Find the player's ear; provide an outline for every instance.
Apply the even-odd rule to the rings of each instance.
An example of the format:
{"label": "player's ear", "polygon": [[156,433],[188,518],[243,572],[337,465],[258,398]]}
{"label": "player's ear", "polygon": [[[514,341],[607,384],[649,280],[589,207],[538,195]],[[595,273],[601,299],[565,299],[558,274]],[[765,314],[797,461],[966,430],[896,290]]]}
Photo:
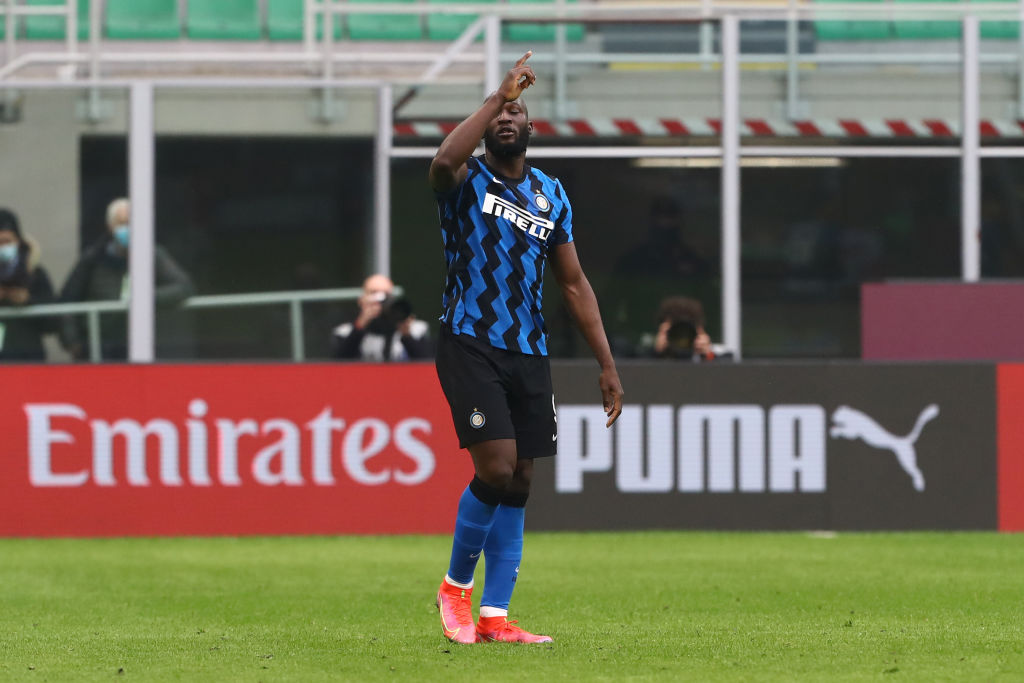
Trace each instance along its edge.
{"label": "player's ear", "polygon": [[528,120],[527,126],[528,132],[532,135],[534,132],[534,124],[532,120]]}

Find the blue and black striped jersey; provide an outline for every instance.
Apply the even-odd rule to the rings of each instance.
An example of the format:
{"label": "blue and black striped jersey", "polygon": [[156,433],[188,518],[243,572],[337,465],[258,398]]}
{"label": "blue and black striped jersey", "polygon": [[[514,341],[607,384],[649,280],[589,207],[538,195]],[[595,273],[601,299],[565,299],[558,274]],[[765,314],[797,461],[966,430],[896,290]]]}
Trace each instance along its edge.
{"label": "blue and black striped jersey", "polygon": [[480,156],[467,161],[468,172],[463,183],[448,193],[437,195],[447,274],[440,320],[456,334],[470,335],[495,347],[535,355],[547,355],[547,334],[541,310],[544,269],[549,248],[573,241],[571,207],[560,181],[527,164],[521,179],[502,178],[488,168]]}

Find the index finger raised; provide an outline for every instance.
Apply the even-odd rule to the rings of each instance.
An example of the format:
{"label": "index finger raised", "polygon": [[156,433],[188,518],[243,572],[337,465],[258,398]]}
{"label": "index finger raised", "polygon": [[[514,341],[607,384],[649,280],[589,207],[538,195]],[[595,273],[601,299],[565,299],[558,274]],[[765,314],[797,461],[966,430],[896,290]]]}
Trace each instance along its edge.
{"label": "index finger raised", "polygon": [[533,53],[531,49],[525,53],[514,65],[515,67],[522,66],[532,55]]}

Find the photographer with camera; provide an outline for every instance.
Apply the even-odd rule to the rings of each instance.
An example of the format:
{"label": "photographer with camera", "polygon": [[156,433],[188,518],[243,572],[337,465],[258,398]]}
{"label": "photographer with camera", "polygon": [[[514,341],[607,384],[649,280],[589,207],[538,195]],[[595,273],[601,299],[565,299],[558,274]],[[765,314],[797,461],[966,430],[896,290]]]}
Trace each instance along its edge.
{"label": "photographer with camera", "polygon": [[433,358],[432,347],[428,334],[428,323],[416,318],[408,301],[394,296],[394,284],[389,278],[379,273],[367,278],[363,285],[363,294],[358,301],[359,313],[355,320],[338,326],[334,331],[332,343],[332,354],[335,358],[360,360],[373,362],[400,361]]}
{"label": "photographer with camera", "polygon": [[710,361],[723,356],[723,349],[712,344],[710,337],[705,330],[703,307],[698,300],[687,297],[675,296],[663,299],[659,306],[657,318],[659,325],[657,332],[653,339],[652,354],[658,358],[688,360],[695,362]]}

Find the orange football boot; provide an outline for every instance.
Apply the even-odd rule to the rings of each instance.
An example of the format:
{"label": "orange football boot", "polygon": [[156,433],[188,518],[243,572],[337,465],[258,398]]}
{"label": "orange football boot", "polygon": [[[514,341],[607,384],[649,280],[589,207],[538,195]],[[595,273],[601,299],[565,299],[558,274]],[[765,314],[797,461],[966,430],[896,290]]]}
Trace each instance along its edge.
{"label": "orange football boot", "polygon": [[478,642],[476,631],[471,612],[472,603],[471,598],[472,588],[463,589],[452,585],[443,580],[437,594],[436,603],[440,614],[442,629],[445,637],[454,642],[467,644]]}
{"label": "orange football boot", "polygon": [[546,643],[553,642],[551,636],[532,634],[516,626],[516,621],[510,621],[504,616],[497,617],[481,617],[476,627],[476,633],[482,642]]}

